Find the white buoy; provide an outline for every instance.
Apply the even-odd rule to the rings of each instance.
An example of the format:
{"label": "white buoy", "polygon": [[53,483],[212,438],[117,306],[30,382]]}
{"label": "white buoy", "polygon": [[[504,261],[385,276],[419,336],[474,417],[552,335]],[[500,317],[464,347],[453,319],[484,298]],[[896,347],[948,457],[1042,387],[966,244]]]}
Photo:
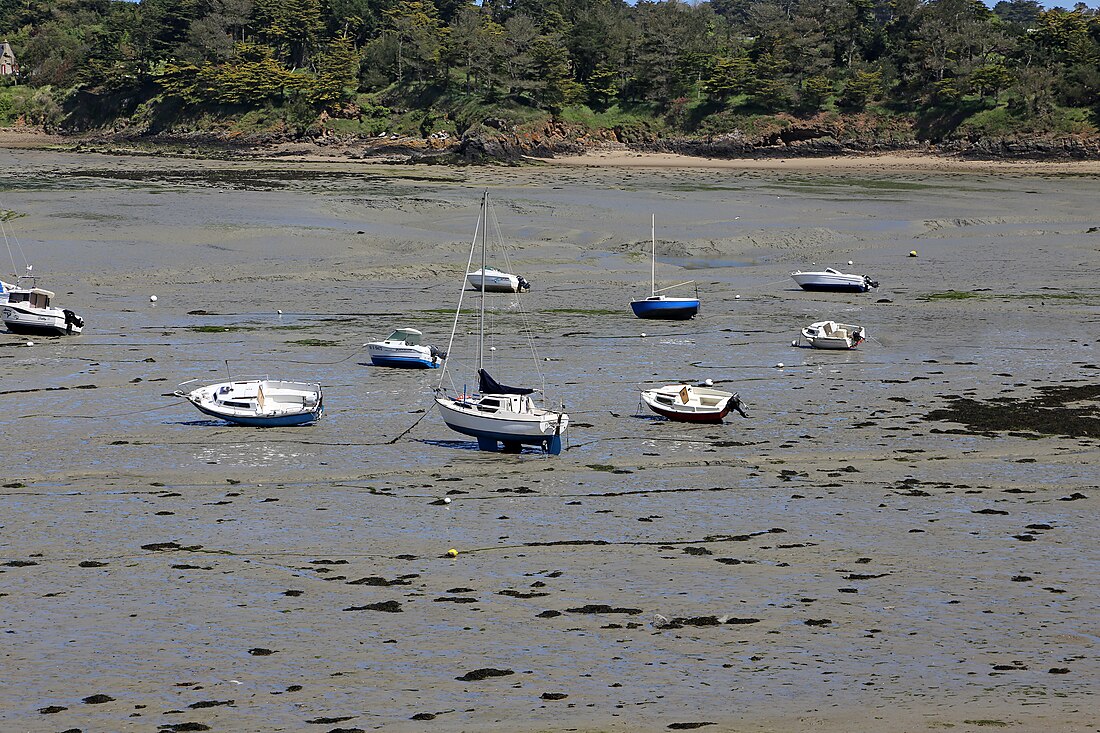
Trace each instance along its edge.
{"label": "white buoy", "polygon": [[792,347],[797,347],[798,345],[798,340],[796,339],[791,342]]}
{"label": "white buoy", "polygon": [[496,347],[490,347],[489,351],[494,352],[497,350]]}
{"label": "white buoy", "polygon": [[735,294],[735,299],[740,299],[741,296],[738,293],[736,296]]}
{"label": "white buoy", "polygon": [[25,346],[29,347],[33,347],[35,345],[33,341],[27,341],[25,344]]}
{"label": "white buoy", "polygon": [[150,302],[157,302],[158,298],[156,295],[151,295],[150,298]]}
{"label": "white buoy", "polygon": [[643,338],[644,338],[648,335],[644,332],[643,332],[639,335]]}
{"label": "white buoy", "polygon": [[450,504],[452,500],[451,499],[450,497],[445,497],[442,501],[446,504]]}
{"label": "white buoy", "polygon": [[277,314],[281,316],[283,313],[284,312],[280,309],[281,310],[277,310]]}
{"label": "white buoy", "polygon": [[705,386],[710,387],[714,386],[713,385],[713,380],[709,378],[706,378],[704,382]]}
{"label": "white buoy", "polygon": [[784,363],[780,362],[775,366],[778,368],[782,368],[784,367]]}

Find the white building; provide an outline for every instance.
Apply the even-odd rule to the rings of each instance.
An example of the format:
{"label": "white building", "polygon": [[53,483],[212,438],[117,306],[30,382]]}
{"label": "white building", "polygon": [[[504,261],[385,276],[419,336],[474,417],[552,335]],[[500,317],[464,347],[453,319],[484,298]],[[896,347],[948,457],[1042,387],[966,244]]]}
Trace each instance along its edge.
{"label": "white building", "polygon": [[5,41],[0,43],[0,76],[12,76],[18,73],[19,68],[13,51],[9,43]]}

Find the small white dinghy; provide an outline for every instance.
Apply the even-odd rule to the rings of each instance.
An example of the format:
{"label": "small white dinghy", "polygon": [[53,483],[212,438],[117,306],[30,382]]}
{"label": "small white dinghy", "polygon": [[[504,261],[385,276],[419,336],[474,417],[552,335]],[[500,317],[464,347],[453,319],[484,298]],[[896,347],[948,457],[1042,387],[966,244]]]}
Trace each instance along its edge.
{"label": "small white dinghy", "polygon": [[530,283],[523,277],[504,272],[492,267],[484,267],[467,274],[467,281],[472,289],[477,291],[492,292],[515,293],[530,291]]}
{"label": "small white dinghy", "polygon": [[372,364],[376,366],[407,368],[438,368],[447,354],[433,346],[421,344],[422,333],[418,329],[402,328],[394,331],[385,340],[366,344],[370,355]]}
{"label": "small white dinghy", "polygon": [[[274,427],[304,425],[319,419],[323,410],[323,396],[320,384],[262,379],[248,379],[205,385],[186,392],[178,389],[174,395],[185,398],[204,414],[242,425],[260,427]],[[185,381],[180,387],[190,383]]]}
{"label": "small white dinghy", "polygon": [[5,325],[11,333],[46,335],[71,335],[80,333],[84,325],[83,319],[71,310],[56,307],[50,304],[55,293],[36,287],[27,288],[15,287],[7,291],[6,300],[0,312]]}
{"label": "small white dinghy", "polygon": [[[823,321],[814,323],[802,329],[801,338],[806,340],[810,347],[818,349],[842,350],[853,349],[868,337],[865,330],[862,326],[838,323],[831,321]],[[795,345],[800,345],[798,340]]]}
{"label": "small white dinghy", "polygon": [[827,268],[823,271],[813,272],[807,272],[795,271],[790,275],[803,290],[812,291],[855,292],[865,292],[878,287],[879,283],[864,275],[843,273],[833,268]]}
{"label": "small white dinghy", "polygon": [[641,392],[641,399],[652,411],[674,421],[700,423],[720,423],[732,410],[736,410],[742,417],[746,417],[737,394],[711,388],[684,384],[672,384]]}

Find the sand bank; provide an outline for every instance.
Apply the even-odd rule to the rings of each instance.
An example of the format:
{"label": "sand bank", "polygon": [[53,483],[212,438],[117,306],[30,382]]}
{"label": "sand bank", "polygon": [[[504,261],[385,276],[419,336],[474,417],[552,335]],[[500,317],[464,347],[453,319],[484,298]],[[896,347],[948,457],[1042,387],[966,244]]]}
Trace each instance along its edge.
{"label": "sand bank", "polygon": [[[1099,182],[1089,177],[867,171],[858,175],[755,170],[557,166],[459,168],[133,158],[2,150],[7,176],[0,201],[42,283],[88,321],[83,336],[35,341],[0,333],[0,592],[5,609],[3,658],[13,683],[0,687],[0,730],[618,731],[1092,730],[1100,670],[1095,635],[1100,443],[1088,434],[1095,418]],[[561,457],[487,455],[442,425],[430,402],[439,373],[370,368],[361,344],[408,324],[445,348],[482,189],[490,187],[516,269],[535,285],[522,299],[532,319],[548,397],[574,416]],[[170,393],[187,378],[222,379],[231,370],[321,381],[328,413],[312,428],[251,430],[210,421]],[[707,379],[741,394],[749,415],[716,427],[675,425],[638,411],[638,386]],[[698,280],[704,310],[692,323],[641,323],[630,316],[628,300],[649,291],[650,214],[656,214],[660,280]],[[869,273],[883,286],[865,295],[801,293],[788,272],[818,264]],[[800,326],[825,317],[866,325],[872,338],[853,353],[792,348]],[[515,311],[498,308],[493,374],[511,383],[534,383],[530,360],[507,358]],[[470,379],[467,328],[461,329],[451,362],[457,389]]]}

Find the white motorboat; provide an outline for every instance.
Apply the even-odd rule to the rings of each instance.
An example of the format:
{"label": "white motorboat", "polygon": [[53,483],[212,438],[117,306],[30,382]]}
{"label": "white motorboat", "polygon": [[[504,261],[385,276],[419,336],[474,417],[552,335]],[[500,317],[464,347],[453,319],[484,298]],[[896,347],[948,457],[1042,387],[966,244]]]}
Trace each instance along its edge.
{"label": "white motorboat", "polygon": [[496,268],[483,266],[477,270],[467,274],[467,281],[473,290],[491,292],[518,293],[530,290],[530,283],[523,277],[504,272]]}
{"label": "white motorboat", "polygon": [[812,348],[838,350],[853,349],[868,337],[863,326],[838,323],[831,321],[823,321],[814,323],[802,329],[801,336]]}
{"label": "white motorboat", "polygon": [[823,271],[815,272],[806,272],[796,271],[790,275],[803,290],[812,291],[858,292],[865,292],[878,287],[879,283],[871,279],[867,275],[846,274],[832,268],[827,268]]}
{"label": "white motorboat", "polygon": [[181,389],[175,392],[176,396],[183,397],[205,414],[242,425],[260,427],[273,427],[303,425],[317,420],[323,412],[323,396],[320,384],[262,379],[249,379],[205,385],[185,392]]}
{"label": "white motorboat", "polygon": [[83,330],[84,320],[71,310],[56,307],[50,304],[55,293],[36,287],[27,288],[15,287],[7,291],[7,301],[0,310],[0,314],[8,331],[21,334],[54,335],[67,335],[78,334]]}
{"label": "white motorboat", "polygon": [[674,421],[701,423],[720,423],[730,411],[736,410],[742,417],[746,416],[742,409],[740,399],[737,394],[711,388],[681,384],[673,384],[641,392],[641,399],[652,411]]}
{"label": "white motorboat", "polygon": [[432,346],[421,344],[423,333],[410,327],[394,330],[385,340],[366,344],[373,364],[377,366],[405,368],[438,368],[447,354]]}
{"label": "white motorboat", "polygon": [[[559,454],[562,448],[561,439],[569,424],[569,415],[540,407],[532,396],[537,390],[532,388],[507,386],[494,380],[484,368],[485,347],[486,295],[490,287],[486,279],[480,279],[478,289],[480,293],[476,365],[479,391],[470,395],[464,385],[460,393],[452,378],[453,395],[447,393],[443,386],[447,373],[447,362],[443,367],[435,401],[443,421],[451,430],[476,438],[480,450],[495,451],[501,443],[506,452],[519,452],[525,444],[540,447],[549,454]],[[498,232],[499,246],[499,229],[486,191],[483,196],[481,209],[465,272],[469,273],[480,231],[481,237],[481,272],[486,272],[485,263],[488,230]],[[464,290],[460,295],[447,352],[451,353],[462,310]],[[529,332],[525,326],[530,349],[534,352]]]}

